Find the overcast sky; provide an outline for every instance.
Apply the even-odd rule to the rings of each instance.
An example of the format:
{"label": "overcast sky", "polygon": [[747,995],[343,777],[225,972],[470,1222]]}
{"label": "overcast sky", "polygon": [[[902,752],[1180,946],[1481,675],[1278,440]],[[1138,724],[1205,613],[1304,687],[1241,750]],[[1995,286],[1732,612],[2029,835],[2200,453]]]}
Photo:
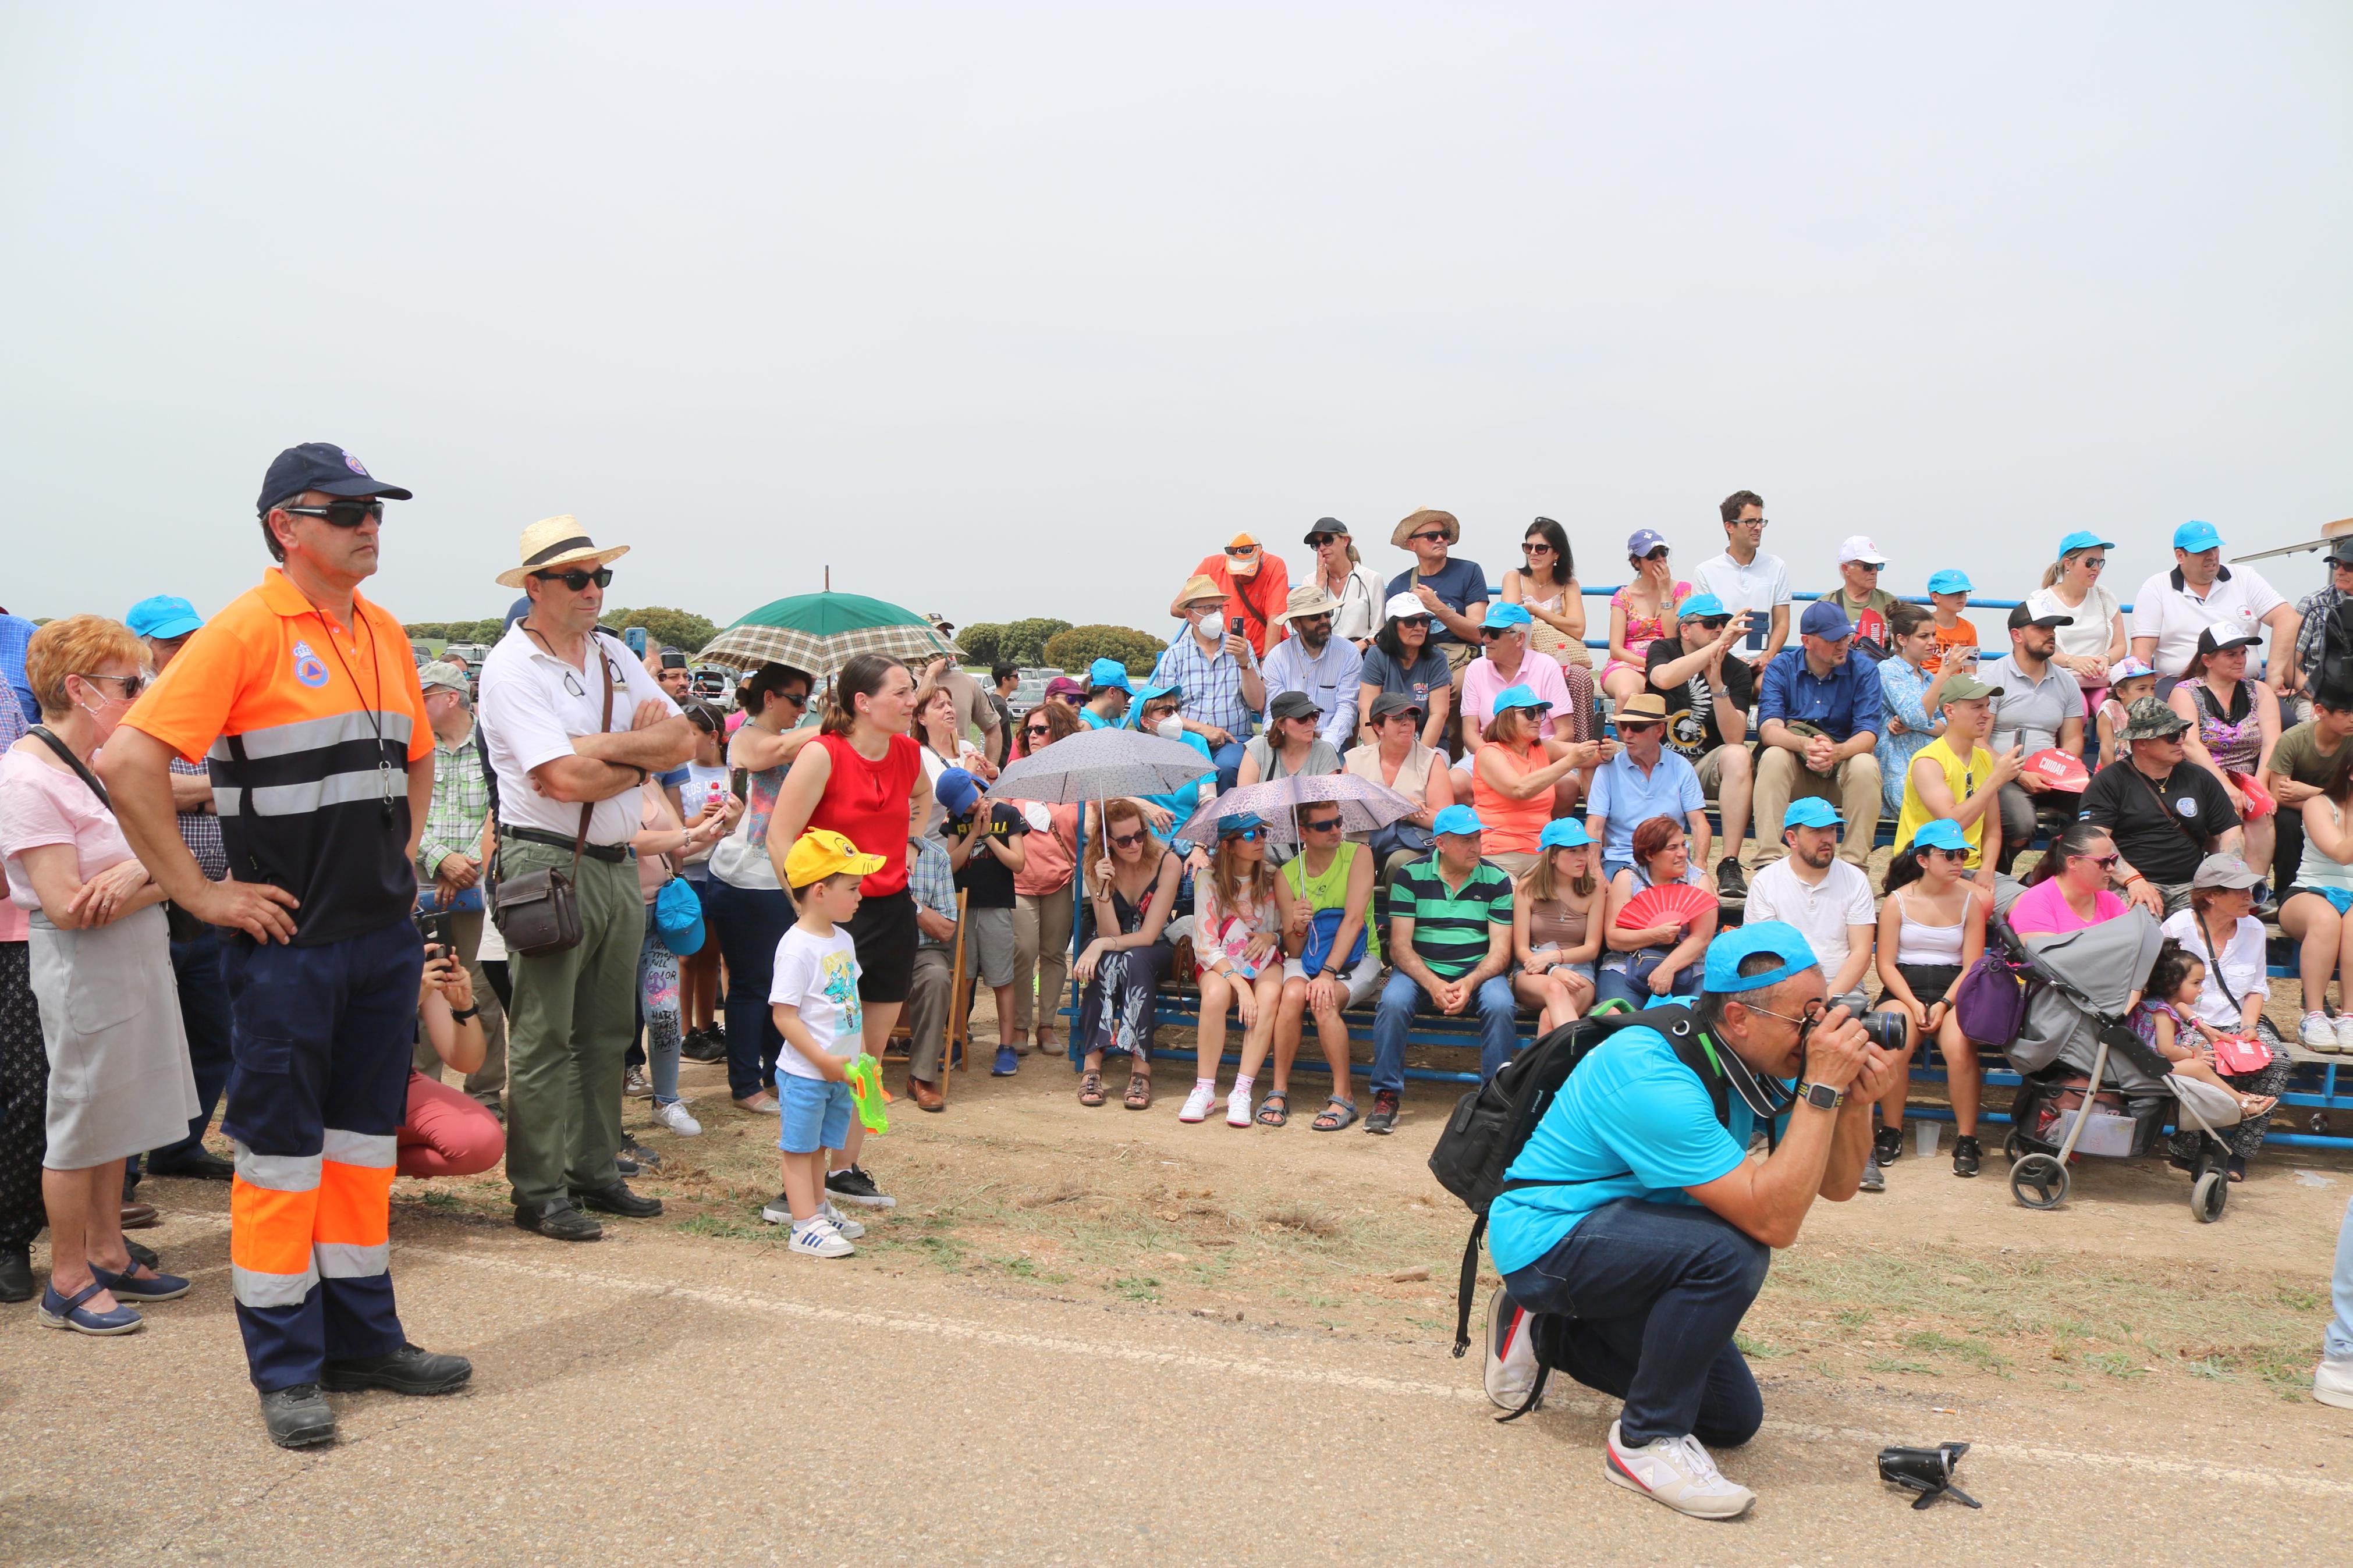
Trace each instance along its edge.
{"label": "overcast sky", "polygon": [[[2216,521],[2233,552],[2307,537],[2353,509],[2353,7],[2126,5],[1049,8],[11,5],[0,10],[0,280],[8,322],[0,386],[0,602],[24,614],[112,613],[161,590],[216,611],[264,564],[252,509],[267,461],[291,442],[332,439],[418,498],[394,508],[374,596],[410,621],[498,614],[522,526],[569,510],[602,542],[632,543],[608,602],[684,605],[725,622],[770,598],[833,584],[968,622],[1041,614],[1171,630],[1166,601],[1198,557],[1246,526],[1304,564],[1300,537],[1321,513],[1346,519],[1385,573],[1407,564],[1387,532],[1417,506],[1453,510],[1469,555],[1500,574],[1535,513],[1567,524],[1587,584],[1622,582],[1625,535],[1660,528],[1686,564],[1721,547],[1715,501],[1755,488],[1801,587],[1829,587],[1839,539],[1874,533],[1899,592],[1958,564],[1988,593],[2021,594],[2066,530],[2105,531],[2127,598],[2185,518]],[[2308,555],[2265,567],[2292,594],[2318,584]]]}

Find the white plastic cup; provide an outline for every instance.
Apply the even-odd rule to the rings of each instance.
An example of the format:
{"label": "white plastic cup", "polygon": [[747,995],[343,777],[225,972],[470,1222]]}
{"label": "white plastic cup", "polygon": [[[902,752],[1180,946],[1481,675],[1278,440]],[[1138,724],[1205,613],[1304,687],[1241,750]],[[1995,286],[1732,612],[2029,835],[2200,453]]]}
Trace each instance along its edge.
{"label": "white plastic cup", "polygon": [[1941,1123],[1931,1120],[1923,1120],[1915,1123],[1915,1144],[1918,1156],[1922,1158],[1932,1158],[1936,1154],[1939,1145]]}

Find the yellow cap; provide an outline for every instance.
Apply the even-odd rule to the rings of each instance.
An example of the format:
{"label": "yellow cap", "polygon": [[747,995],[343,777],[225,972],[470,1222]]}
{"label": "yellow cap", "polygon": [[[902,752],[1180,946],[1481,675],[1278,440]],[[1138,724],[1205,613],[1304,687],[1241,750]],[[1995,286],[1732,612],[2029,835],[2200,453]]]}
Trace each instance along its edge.
{"label": "yellow cap", "polygon": [[867,876],[881,870],[886,863],[882,857],[860,852],[850,841],[834,830],[818,828],[805,831],[788,851],[786,870],[790,886],[798,889],[829,877],[845,873]]}

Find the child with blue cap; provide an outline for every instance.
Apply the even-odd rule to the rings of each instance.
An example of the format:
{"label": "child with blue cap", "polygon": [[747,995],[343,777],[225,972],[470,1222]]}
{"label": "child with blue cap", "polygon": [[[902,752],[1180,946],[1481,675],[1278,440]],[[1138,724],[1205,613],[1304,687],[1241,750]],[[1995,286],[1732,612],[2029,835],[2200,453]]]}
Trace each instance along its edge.
{"label": "child with blue cap", "polygon": [[1012,1076],[1018,1071],[1018,1055],[1006,1034],[1015,1017],[1016,921],[1017,890],[1014,879],[1027,864],[1023,838],[1032,830],[1020,809],[1003,801],[984,805],[977,781],[964,768],[947,768],[941,773],[934,790],[946,815],[941,829],[957,889],[965,893],[965,973],[990,985],[996,996],[1001,1039],[992,1065],[992,1076]]}
{"label": "child with blue cap", "polygon": [[1962,669],[1975,666],[1978,643],[1977,628],[1960,613],[1975,588],[1967,574],[1954,568],[1935,572],[1926,582],[1936,629],[1936,648],[1921,666],[1931,676],[1940,671],[1947,656],[1956,658]]}
{"label": "child with blue cap", "polygon": [[[1535,1184],[1506,1189],[1491,1205],[1487,1243],[1504,1285],[1491,1300],[1487,1364],[1490,1397],[1525,1396],[1504,1353],[1517,1341],[1492,1331],[1528,1312],[1560,1313],[1557,1364],[1584,1384],[1624,1400],[1604,1449],[1605,1477],[1693,1518],[1736,1519],[1755,1502],[1753,1492],[1721,1475],[1707,1447],[1745,1443],[1763,1422],[1763,1400],[1734,1336],[1766,1278],[1773,1247],[1792,1246],[1816,1197],[1845,1202],[1856,1191],[1869,1145],[1870,1105],[1896,1067],[1842,1010],[1823,1011],[1823,975],[1803,934],[1787,924],[1762,921],[1717,936],[1706,953],[1704,992],[1691,1010],[1667,1009],[1604,1038],[1570,1073],[1505,1176]],[[1747,1155],[1751,1132],[1786,1110],[1788,1127],[1763,1160]]]}

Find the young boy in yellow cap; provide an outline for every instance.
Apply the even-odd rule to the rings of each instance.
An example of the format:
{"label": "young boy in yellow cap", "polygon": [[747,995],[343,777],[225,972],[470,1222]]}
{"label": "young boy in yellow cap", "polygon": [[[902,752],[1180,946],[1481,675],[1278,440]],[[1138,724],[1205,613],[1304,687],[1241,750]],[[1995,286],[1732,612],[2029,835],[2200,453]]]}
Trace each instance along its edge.
{"label": "young boy in yellow cap", "polygon": [[[770,995],[773,1017],[786,1046],[777,1061],[782,1193],[761,1211],[768,1223],[791,1225],[790,1251],[818,1258],[849,1257],[864,1227],[838,1210],[826,1193],[827,1152],[843,1147],[853,1110],[847,1071],[860,1050],[862,1017],[855,946],[844,926],[860,908],[861,878],[881,868],[882,858],[861,853],[844,836],[828,829],[809,829],[792,845],[785,867],[800,917],[777,944]],[[837,1040],[848,1043],[847,1054],[831,1049]]]}

